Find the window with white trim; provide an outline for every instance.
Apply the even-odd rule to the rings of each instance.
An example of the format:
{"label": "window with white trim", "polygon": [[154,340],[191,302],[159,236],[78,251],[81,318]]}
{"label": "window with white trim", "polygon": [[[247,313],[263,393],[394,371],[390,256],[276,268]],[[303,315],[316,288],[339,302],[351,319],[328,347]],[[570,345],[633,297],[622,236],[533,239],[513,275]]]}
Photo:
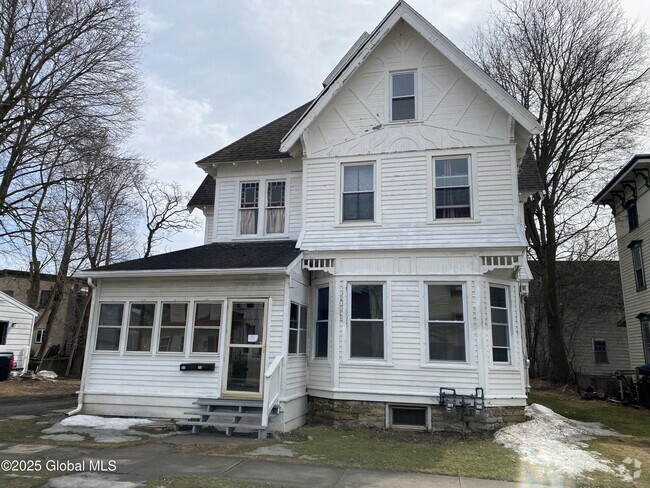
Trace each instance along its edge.
{"label": "window with white trim", "polygon": [[385,347],[384,342],[384,316],[383,312],[384,286],[380,284],[352,284],[350,288],[350,358],[359,358],[383,359]]}
{"label": "window with white trim", "polygon": [[96,351],[119,351],[120,336],[124,312],[124,303],[101,303],[100,308],[95,349]]}
{"label": "window with white trim", "polygon": [[463,290],[463,285],[427,285],[428,309],[428,335],[429,361],[466,361],[465,328]]}
{"label": "window with white trim", "polygon": [[391,73],[391,93],[390,120],[395,121],[412,120],[416,119],[416,92],[415,71],[401,72]]}
{"label": "window with white trim", "polygon": [[240,226],[239,233],[242,235],[252,235],[257,234],[258,224],[259,200],[259,182],[242,182],[240,189],[240,205],[239,216]]}
{"label": "window with white trim", "polygon": [[435,219],[466,218],[471,218],[471,196],[470,171],[470,163],[468,155],[460,157],[434,158],[434,213]]}
{"label": "window with white trim", "polygon": [[185,335],[187,322],[187,317],[188,303],[162,303],[162,309],[158,352],[184,352]]}
{"label": "window with white trim", "polygon": [[219,350],[219,339],[222,308],[222,302],[216,303],[196,303],[195,308],[193,334],[192,343],[192,353],[217,353]]}
{"label": "window with white trim", "polygon": [[374,221],[374,164],[361,164],[355,163],[342,165],[343,171],[342,212],[342,221],[361,221],[365,220],[370,221]]}
{"label": "window with white trim", "polygon": [[319,358],[328,358],[329,320],[329,286],[325,286],[317,289],[317,295],[316,316],[314,337],[314,357]]}
{"label": "window with white trim", "polygon": [[594,359],[595,364],[608,364],[607,349],[607,344],[605,340],[597,339],[593,339]]}
{"label": "window with white trim", "polygon": [[632,263],[636,286],[636,290],[639,291],[646,289],[646,278],[644,268],[643,258],[642,251],[642,240],[637,240],[631,242],[628,247],[631,249],[632,259]]}
{"label": "window with white trim", "polygon": [[491,314],[493,362],[498,363],[511,363],[511,357],[509,319],[509,311],[508,288],[499,286],[490,286],[490,304]]}
{"label": "window with white trim", "polygon": [[153,333],[155,310],[155,303],[131,303],[130,308],[127,337],[126,351],[133,352],[150,352]]}
{"label": "window with white trim", "polygon": [[9,322],[5,321],[0,321],[0,345],[6,345],[8,332],[9,324]]}
{"label": "window with white trim", "polygon": [[45,329],[36,329],[35,339],[35,343],[38,344],[42,344],[44,340],[45,333]]}
{"label": "window with white trim", "polygon": [[637,228],[639,224],[637,204],[636,200],[632,200],[625,205],[626,213],[627,213],[628,227],[629,232],[631,232]]}
{"label": "window with white trim", "polygon": [[285,232],[285,222],[286,206],[285,201],[286,185],[286,181],[267,181],[266,214],[266,234],[281,234]]}
{"label": "window with white trim", "polygon": [[295,303],[291,303],[290,312],[289,345],[288,353],[294,355],[301,355],[306,353],[306,337],[307,315],[307,307],[303,305],[299,305]]}
{"label": "window with white trim", "polygon": [[650,315],[644,313],[644,318],[641,319],[641,329],[642,339],[645,361],[646,364],[650,363]]}

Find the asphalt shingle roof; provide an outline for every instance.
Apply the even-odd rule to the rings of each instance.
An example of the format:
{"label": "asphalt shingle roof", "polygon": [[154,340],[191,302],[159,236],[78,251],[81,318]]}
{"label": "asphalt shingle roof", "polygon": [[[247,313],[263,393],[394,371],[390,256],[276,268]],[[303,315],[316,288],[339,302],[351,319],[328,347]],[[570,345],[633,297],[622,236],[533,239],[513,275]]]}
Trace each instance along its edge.
{"label": "asphalt shingle roof", "polygon": [[264,242],[215,243],[134,260],[94,268],[92,271],[142,271],[165,270],[214,269],[282,268],[287,266],[301,254],[300,250],[296,248],[296,241],[274,241]]}
{"label": "asphalt shingle roof", "polygon": [[531,146],[528,146],[520,167],[518,175],[518,184],[519,190],[543,190],[543,181]]}

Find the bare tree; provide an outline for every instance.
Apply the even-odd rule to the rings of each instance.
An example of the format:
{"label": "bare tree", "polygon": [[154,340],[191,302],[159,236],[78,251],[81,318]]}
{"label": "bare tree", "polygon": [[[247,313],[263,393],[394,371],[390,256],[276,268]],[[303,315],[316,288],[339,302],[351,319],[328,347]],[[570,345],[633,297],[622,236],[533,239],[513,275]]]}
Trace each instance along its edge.
{"label": "bare tree", "polygon": [[[526,231],[530,247],[542,270],[543,301],[548,323],[549,348],[554,380],[567,381],[570,372],[563,333],[563,316],[558,297],[556,261],[582,246],[575,241],[591,231],[591,239],[612,220],[588,200],[603,183],[603,178],[622,157],[622,152],[631,148],[650,114],[650,72],[648,66],[648,42],[645,33],[625,17],[617,0],[499,0],[499,8],[491,11],[488,21],[476,33],[471,50],[479,65],[534,114],[538,116],[544,128],[543,133],[533,139],[534,152],[544,183],[544,192],[525,203]],[[583,239],[582,251],[596,256],[599,248],[608,249],[600,243],[589,243],[585,248]]]}
{"label": "bare tree", "polygon": [[[73,143],[82,127],[98,128],[108,133],[114,142],[126,135],[135,118],[140,89],[137,67],[140,32],[134,0],[0,0],[0,147],[0,221],[5,233],[23,232],[21,217],[23,208],[43,187],[58,184],[60,178],[75,178],[68,172],[59,172],[47,181],[39,177],[51,168],[52,162],[47,156],[53,147]],[[57,159],[56,164],[70,164],[66,159]]]}
{"label": "bare tree", "polygon": [[192,194],[182,191],[178,183],[165,183],[153,180],[144,182],[137,190],[144,205],[145,223],[147,231],[145,244],[144,257],[150,256],[155,246],[164,241],[168,241],[174,235],[184,230],[201,228],[201,224],[199,219],[190,215],[187,206]]}

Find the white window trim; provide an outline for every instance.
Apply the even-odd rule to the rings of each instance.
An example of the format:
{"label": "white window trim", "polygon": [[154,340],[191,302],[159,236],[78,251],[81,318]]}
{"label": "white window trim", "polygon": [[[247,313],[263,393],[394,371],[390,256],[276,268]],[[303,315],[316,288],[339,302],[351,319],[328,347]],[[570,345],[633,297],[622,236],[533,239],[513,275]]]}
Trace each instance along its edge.
{"label": "white window trim", "polygon": [[[45,333],[45,329],[39,328],[35,330],[35,338],[34,343],[37,344],[42,344],[43,342],[43,337]],[[40,341],[39,338],[39,332],[40,334]]]}
{"label": "white window trim", "polygon": [[[337,168],[336,181],[336,208],[335,227],[381,227],[380,190],[381,174],[379,159],[375,160],[363,159],[365,160],[345,160],[337,161],[336,168]],[[343,221],[343,203],[344,173],[343,166],[353,166],[354,165],[373,165],[373,186],[374,198],[373,203],[374,207],[373,212],[373,220],[353,220]]]}
{"label": "white window trim", "polygon": [[[307,336],[307,332],[309,328],[309,307],[305,304],[295,301],[290,301],[289,312],[289,334],[287,337],[288,344],[287,353],[287,357],[305,357],[308,353],[308,346],[309,342]],[[303,309],[306,316],[305,323],[305,351],[300,353],[300,319],[303,313]],[[298,308],[298,329],[291,327],[291,305],[296,305]],[[296,352],[289,352],[290,340],[290,330],[297,330],[298,332],[297,337]]]}
{"label": "white window trim", "polygon": [[[592,338],[592,347],[594,363],[596,365],[609,364],[609,358],[607,342],[605,339],[599,338]],[[606,361],[604,362],[596,362],[596,347],[595,349],[596,342],[601,342],[605,343],[605,357]]]}
{"label": "white window trim", "polygon": [[[392,350],[389,338],[391,337],[390,321],[391,311],[389,305],[390,281],[361,280],[349,281],[345,283],[346,289],[346,297],[347,303],[345,308],[346,314],[345,320],[346,330],[344,337],[344,355],[342,364],[355,365],[376,365],[391,366]],[[351,308],[352,304],[351,295],[351,289],[353,285],[381,285],[383,289],[383,301],[382,305],[383,309],[384,356],[383,358],[359,358],[351,356]]]}
{"label": "white window trim", "polygon": [[[106,355],[122,355],[125,347],[126,341],[125,324],[127,315],[128,305],[128,301],[112,300],[107,301],[99,301],[97,308],[96,317],[94,321],[95,326],[94,329],[94,334],[92,338],[93,344],[92,350],[93,354]],[[101,305],[110,305],[112,304],[117,305],[123,305],[123,310],[120,328],[120,335],[117,350],[101,350],[97,349],[97,340],[100,327],[99,321],[101,316]],[[108,328],[117,328],[117,326],[105,326]]]}
{"label": "white window trim", "polygon": [[[237,184],[235,208],[236,212],[234,235],[234,240],[285,239],[289,237],[290,213],[291,203],[290,199],[291,189],[291,178],[285,177],[275,177],[269,176],[261,178],[245,178],[236,180]],[[266,233],[266,217],[267,193],[268,183],[281,181],[285,182],[285,212],[284,233]],[[241,212],[241,188],[244,183],[259,183],[258,198],[258,213],[257,232],[254,234],[241,234]],[[216,234],[216,219],[215,224],[214,236]]]}
{"label": "white window trim", "polygon": [[[389,88],[388,93],[388,105],[387,112],[389,115],[387,124],[403,124],[416,122],[420,120],[420,112],[419,105],[421,97],[418,94],[419,83],[418,82],[418,70],[414,68],[415,69],[397,70],[388,72],[388,84]],[[392,106],[393,96],[393,75],[407,74],[409,73],[413,73],[414,83],[414,119],[407,119],[393,120]]]}
{"label": "white window trim", "polygon": [[[645,290],[647,287],[647,276],[645,270],[645,265],[643,255],[642,244],[638,243],[630,248],[631,252],[632,267],[634,279],[635,287],[635,291],[639,292]],[[638,260],[640,265],[640,269],[643,275],[643,285],[639,287],[639,283],[637,279],[637,269],[635,266],[635,255],[638,251]]]}
{"label": "white window trim", "polygon": [[[187,357],[188,351],[188,344],[190,325],[190,321],[189,317],[191,312],[191,307],[192,301],[188,300],[160,300],[159,311],[156,321],[156,328],[158,332],[157,334],[155,346],[156,355],[169,356],[180,356]],[[162,318],[163,308],[165,304],[187,304],[185,322],[185,332],[182,351],[160,351],[160,338],[162,331]],[[165,327],[168,328],[181,328],[179,327]]]}
{"label": "white window trim", "polygon": [[[491,365],[497,367],[513,367],[515,364],[514,360],[513,333],[514,324],[513,323],[513,307],[511,295],[511,287],[512,286],[493,282],[489,282],[487,289],[488,321],[490,325],[489,332],[489,360]],[[490,289],[492,287],[505,289],[506,302],[508,321],[508,361],[494,361],[493,348],[494,348],[492,336],[492,323],[491,310],[492,306],[490,296]],[[496,347],[503,348],[501,345]]]}
{"label": "white window trim", "polygon": [[[423,337],[425,346],[423,349],[424,352],[421,363],[424,366],[437,366],[441,367],[448,366],[455,367],[456,365],[461,366],[470,366],[470,357],[469,316],[467,292],[469,288],[466,281],[461,281],[455,282],[451,281],[424,281],[421,296],[424,311],[423,320],[424,325],[423,330]],[[465,361],[441,360],[430,360],[429,333],[429,322],[428,285],[435,286],[443,286],[447,285],[452,286],[462,286],[463,300],[464,328],[465,354]]]}
{"label": "white window trim", "polygon": [[[125,325],[126,329],[125,338],[122,351],[125,355],[142,355],[151,356],[155,344],[153,342],[156,331],[156,327],[160,306],[160,302],[154,301],[142,301],[135,300],[126,302],[126,309]],[[149,351],[131,351],[127,350],[128,340],[129,325],[131,305],[152,304],[154,305],[154,314],[152,328],[151,343]]]}
{"label": "white window trim", "polygon": [[[309,315],[313,324],[311,341],[308,339],[308,343],[311,348],[309,352],[309,357],[310,361],[325,362],[329,363],[332,356],[332,345],[331,341],[332,333],[332,316],[333,309],[332,305],[333,291],[333,285],[329,283],[324,283],[317,285],[313,285],[312,300],[313,306],[310,314]],[[327,356],[316,356],[317,319],[318,309],[318,291],[322,288],[329,288],[328,299],[328,317],[327,321],[328,325]],[[310,328],[308,323],[308,337]]]}
{"label": "white window trim", "polygon": [[[436,225],[462,224],[464,225],[480,223],[480,218],[478,200],[478,188],[477,179],[474,177],[477,173],[476,163],[477,159],[477,155],[476,151],[468,151],[466,147],[453,150],[435,151],[429,154],[427,164],[427,224]],[[462,158],[464,157],[468,158],[469,183],[470,187],[470,218],[435,218],[435,159],[447,159]]]}
{"label": "white window trim", "polygon": [[[220,354],[223,346],[222,339],[222,329],[224,328],[225,312],[225,300],[208,299],[204,300],[196,299],[191,302],[191,324],[187,325],[191,330],[189,343],[188,356],[209,356],[218,357]],[[221,304],[220,324],[219,326],[218,337],[217,352],[194,352],[193,350],[194,334],[197,327],[195,323],[196,317],[196,308],[198,304]],[[202,329],[208,327],[198,327]]]}

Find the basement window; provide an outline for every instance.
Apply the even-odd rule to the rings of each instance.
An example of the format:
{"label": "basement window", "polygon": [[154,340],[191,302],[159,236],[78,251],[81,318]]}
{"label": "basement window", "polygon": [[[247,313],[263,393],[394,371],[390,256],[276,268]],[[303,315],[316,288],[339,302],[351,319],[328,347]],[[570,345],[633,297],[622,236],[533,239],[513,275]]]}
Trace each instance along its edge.
{"label": "basement window", "polygon": [[415,406],[389,405],[389,420],[391,428],[398,428],[420,430],[427,430],[427,407],[423,406]]}

